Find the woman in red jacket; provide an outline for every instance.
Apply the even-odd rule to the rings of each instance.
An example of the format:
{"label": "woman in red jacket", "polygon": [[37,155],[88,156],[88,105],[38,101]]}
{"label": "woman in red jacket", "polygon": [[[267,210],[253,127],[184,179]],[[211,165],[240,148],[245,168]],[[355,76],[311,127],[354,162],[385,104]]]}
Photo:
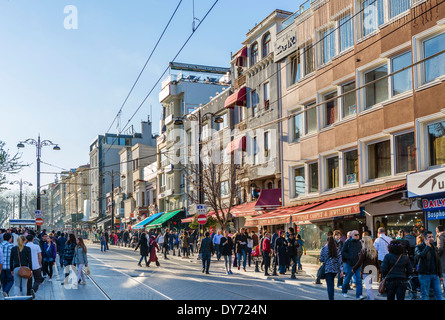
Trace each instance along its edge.
{"label": "woman in red jacket", "polygon": [[156,249],[158,253],[160,250],[157,242],[156,241],[156,237],[152,235],[149,241],[150,258],[147,265],[148,268],[151,262],[155,262],[157,266],[160,266],[156,253]]}

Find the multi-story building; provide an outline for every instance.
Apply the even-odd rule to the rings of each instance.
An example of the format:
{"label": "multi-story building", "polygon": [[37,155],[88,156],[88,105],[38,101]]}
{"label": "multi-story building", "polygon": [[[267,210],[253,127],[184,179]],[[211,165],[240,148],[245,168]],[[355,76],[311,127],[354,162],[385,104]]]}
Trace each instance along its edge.
{"label": "multi-story building", "polygon": [[[162,83],[162,89],[159,95],[159,100],[162,104],[163,109],[162,118],[160,123],[161,133],[157,140],[158,164],[158,212],[183,211],[188,207],[188,198],[186,194],[186,170],[183,166],[186,146],[185,142],[190,136],[193,121],[187,121],[184,117],[202,104],[207,103],[211,98],[228,87],[228,76],[229,68],[224,68],[176,63],[170,63],[170,74]],[[177,125],[176,119],[184,119],[183,124]]]}
{"label": "multi-story building", "polygon": [[376,5],[366,0],[317,0],[308,2],[285,22],[285,27],[276,34],[275,53],[280,93],[277,100],[281,101],[282,181],[284,207],[262,217],[254,217],[251,224],[261,225],[267,223],[270,228],[294,226],[305,239],[307,249],[317,253],[323,244],[328,230],[340,229],[345,233],[351,230],[370,231],[374,237],[379,227],[385,227],[388,234],[395,235],[400,229],[416,233],[435,224],[426,220],[419,202],[406,199],[406,176],[412,172],[445,167],[445,116],[444,112],[445,76],[443,46],[445,35],[445,4],[437,1],[381,0]]}
{"label": "multi-story building", "polygon": [[141,132],[137,133],[132,128],[125,134],[120,135],[108,133],[104,135],[99,135],[90,145],[90,160],[91,168],[90,172],[91,190],[91,211],[90,220],[97,223],[101,219],[107,223],[101,227],[107,227],[112,223],[107,217],[107,193],[111,193],[112,185],[119,188],[120,180],[118,177],[120,169],[120,158],[119,151],[124,147],[131,147],[138,143],[150,146],[156,146],[156,137],[152,133],[152,126],[150,120],[141,122]]}

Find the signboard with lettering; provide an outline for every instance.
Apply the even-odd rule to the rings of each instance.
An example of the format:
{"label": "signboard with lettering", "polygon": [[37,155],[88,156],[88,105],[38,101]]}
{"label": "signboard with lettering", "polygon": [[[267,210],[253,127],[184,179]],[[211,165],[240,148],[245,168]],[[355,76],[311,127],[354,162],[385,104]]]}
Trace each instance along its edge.
{"label": "signboard with lettering", "polygon": [[274,58],[274,62],[278,62],[289,55],[293,53],[297,50],[297,37],[296,26],[290,28],[286,33],[280,34],[275,43]]}
{"label": "signboard with lettering", "polygon": [[408,197],[416,197],[435,194],[445,192],[445,169],[444,167],[436,169],[423,171],[407,175],[407,185]]}

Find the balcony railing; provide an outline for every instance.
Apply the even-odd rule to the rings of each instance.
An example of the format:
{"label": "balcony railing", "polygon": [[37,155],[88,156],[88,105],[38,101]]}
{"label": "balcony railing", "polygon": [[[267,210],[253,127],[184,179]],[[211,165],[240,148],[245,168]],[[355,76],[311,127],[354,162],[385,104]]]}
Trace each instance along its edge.
{"label": "balcony railing", "polygon": [[235,90],[237,90],[243,86],[244,84],[245,86],[246,80],[246,76],[247,75],[243,74],[239,76],[235,79],[234,86]]}

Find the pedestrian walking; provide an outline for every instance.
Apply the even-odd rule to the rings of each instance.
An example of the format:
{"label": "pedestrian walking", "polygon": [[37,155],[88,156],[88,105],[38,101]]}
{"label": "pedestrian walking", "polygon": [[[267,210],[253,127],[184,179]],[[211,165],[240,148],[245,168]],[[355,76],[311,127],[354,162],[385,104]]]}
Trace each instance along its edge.
{"label": "pedestrian walking", "polygon": [[435,300],[444,300],[441,285],[444,280],[441,261],[438,249],[434,245],[434,237],[432,231],[427,231],[425,234],[425,238],[424,242],[417,246],[416,245],[415,254],[416,260],[418,264],[419,281],[421,289],[421,300],[429,300],[429,293],[431,287],[434,292],[434,296]]}
{"label": "pedestrian walking", "polygon": [[57,238],[56,242],[57,248],[57,252],[59,256],[59,264],[62,269],[63,267],[63,256],[65,249],[65,245],[67,241],[67,238],[65,237],[65,233],[61,233],[59,237]]}
{"label": "pedestrian walking", "polygon": [[296,249],[298,250],[297,255],[297,259],[298,271],[302,271],[303,269],[302,270],[301,258],[303,254],[306,255],[306,251],[305,242],[302,238],[300,234],[298,234],[297,237],[297,241],[299,245],[300,246]]}
{"label": "pedestrian walking", "polygon": [[44,271],[44,273],[48,275],[49,277],[48,281],[52,281],[53,269],[54,262],[56,258],[57,254],[56,246],[53,241],[53,237],[51,236],[47,236],[46,239],[46,243],[44,243],[43,252],[42,250],[43,265],[42,267]]}
{"label": "pedestrian walking", "polygon": [[414,271],[408,256],[404,254],[404,248],[400,240],[392,240],[388,246],[388,252],[385,256],[380,267],[383,279],[385,279],[386,287],[387,299],[392,301],[396,298],[399,300],[405,300],[407,285],[407,279]]}
{"label": "pedestrian walking", "polygon": [[[436,238],[437,243],[436,245],[440,259],[442,270],[441,269],[442,274],[442,278],[443,276],[445,279],[445,227],[443,226],[440,226],[436,227]],[[445,281],[442,281],[444,296],[445,298]]]}
{"label": "pedestrian walking", "polygon": [[[74,256],[74,251],[77,244],[76,238],[74,234],[73,233],[69,234],[68,239],[65,245],[65,249],[64,253],[63,262],[65,269],[64,276],[65,274],[65,280],[68,277]],[[65,283],[65,282],[66,281],[62,282]]]}
{"label": "pedestrian walking", "polygon": [[106,252],[107,250],[106,238],[103,232],[100,236],[100,242],[101,248],[101,252]]}
{"label": "pedestrian walking", "polygon": [[201,258],[202,260],[202,273],[210,274],[209,273],[209,269],[211,260],[211,256],[214,252],[213,242],[212,241],[210,237],[210,233],[206,231],[205,236],[205,238],[201,241],[200,252],[202,256]]}
{"label": "pedestrian walking", "polygon": [[233,274],[231,270],[232,264],[232,259],[233,247],[234,245],[232,237],[229,236],[229,231],[225,229],[224,235],[221,239],[220,243],[221,249],[221,254],[224,259],[226,272],[227,275],[232,274]]}
{"label": "pedestrian walking", "polygon": [[297,264],[297,259],[299,243],[298,243],[294,233],[290,233],[288,236],[288,241],[287,239],[288,244],[287,251],[287,261],[292,264],[291,274],[291,278],[293,279],[297,278],[295,276],[296,272]]}
{"label": "pedestrian walking", "polygon": [[10,258],[10,262],[13,278],[14,276],[14,290],[15,296],[25,296],[27,289],[27,283],[30,279],[19,277],[19,271],[20,267],[26,267],[32,270],[32,264],[31,249],[25,245],[26,240],[25,236],[21,235],[17,237],[17,245],[12,248]]}
{"label": "pedestrian walking", "polygon": [[3,294],[6,298],[8,296],[9,292],[12,287],[14,283],[14,279],[11,273],[13,265],[12,267],[10,264],[11,251],[14,246],[12,242],[13,241],[11,233],[5,232],[3,235],[3,240],[0,245],[0,248],[2,252],[4,260],[2,271],[0,275],[0,280],[2,288]]}
{"label": "pedestrian walking", "polygon": [[133,250],[136,251],[139,247],[140,249],[140,253],[141,257],[138,263],[138,267],[142,267],[141,263],[144,258],[145,262],[145,263],[148,268],[149,263],[148,265],[147,257],[149,256],[149,249],[148,242],[149,244],[147,237],[145,233],[142,233],[139,241],[135,249]]}
{"label": "pedestrian walking", "polygon": [[359,254],[362,248],[362,246],[359,237],[361,236],[357,230],[353,230],[351,233],[351,239],[345,242],[341,251],[342,260],[345,266],[343,266],[345,275],[344,280],[342,287],[342,292],[344,297],[348,297],[347,292],[348,292],[349,282],[353,276],[356,286],[356,299],[360,300],[364,299],[362,292],[361,269],[359,266],[353,273],[353,268],[357,263],[359,259]]}
{"label": "pedestrian walking", "polygon": [[324,270],[327,287],[328,296],[329,300],[334,300],[334,280],[338,273],[342,274],[343,270],[342,253],[335,240],[333,236],[329,236],[326,244],[322,249],[320,253],[319,261],[325,264]]}
{"label": "pedestrian walking", "polygon": [[167,256],[167,255],[169,252],[169,231],[167,228],[164,235],[164,241],[162,246],[164,251],[164,259],[168,259]]}
{"label": "pedestrian walking", "polygon": [[235,236],[235,242],[237,257],[237,264],[238,270],[240,270],[241,262],[241,258],[243,262],[243,269],[246,273],[246,269],[247,247],[247,237],[244,232],[244,228],[241,228],[237,234]]}
{"label": "pedestrian walking", "polygon": [[215,250],[217,260],[219,261],[221,257],[221,239],[223,236],[221,232],[221,230],[218,230],[216,235],[213,238],[213,246]]}
{"label": "pedestrian walking", "polygon": [[367,296],[369,300],[374,300],[374,296],[372,290],[372,277],[378,275],[378,253],[373,244],[372,238],[369,236],[364,236],[362,240],[362,248],[359,254],[359,258],[356,264],[353,266],[352,271],[353,275],[359,268],[361,271],[361,277],[364,281],[367,292]]}
{"label": "pedestrian walking", "polygon": [[104,233],[106,244],[106,250],[109,250],[109,239],[110,241],[109,237],[109,234],[107,228]]}
{"label": "pedestrian walking", "polygon": [[156,238],[154,235],[150,237],[149,243],[149,247],[150,257],[147,266],[148,268],[151,262],[155,262],[156,264],[156,266],[160,266],[160,264],[158,260],[156,252],[160,252],[159,246],[156,240]]}
{"label": "pedestrian walking", "polygon": [[262,242],[262,251],[264,264],[265,276],[271,276],[269,275],[268,271],[270,267],[271,254],[273,254],[271,244],[271,234],[268,232],[266,232]]}
{"label": "pedestrian walking", "polygon": [[88,266],[87,249],[84,243],[84,241],[82,237],[78,237],[76,240],[76,246],[74,252],[73,261],[73,265],[76,266],[77,270],[77,283],[84,285],[86,284],[86,280],[85,276],[83,272],[84,268]]}
{"label": "pedestrian walking", "polygon": [[[393,239],[385,235],[386,232],[385,229],[382,227],[378,229],[378,238],[374,241],[374,245],[375,247],[378,252],[379,268],[381,270],[380,266],[386,254],[388,254],[388,246],[392,240]],[[379,274],[379,282],[381,281],[382,277],[381,271]]]}
{"label": "pedestrian walking", "polygon": [[287,260],[287,249],[288,243],[285,238],[285,233],[281,230],[280,229],[279,236],[275,242],[274,252],[275,252],[277,260],[279,274],[284,275],[286,270]]}
{"label": "pedestrian walking", "polygon": [[188,232],[184,230],[184,231],[181,238],[182,242],[182,248],[183,258],[188,258],[189,256],[188,247],[189,249],[188,238],[189,240]]}
{"label": "pedestrian walking", "polygon": [[[334,238],[335,241],[338,247],[342,250],[344,242],[342,241],[343,237],[343,235],[341,231],[339,230],[334,230],[333,234]],[[340,275],[342,275],[344,274],[340,272],[338,273],[337,288],[341,288],[343,284],[344,277]]]}

